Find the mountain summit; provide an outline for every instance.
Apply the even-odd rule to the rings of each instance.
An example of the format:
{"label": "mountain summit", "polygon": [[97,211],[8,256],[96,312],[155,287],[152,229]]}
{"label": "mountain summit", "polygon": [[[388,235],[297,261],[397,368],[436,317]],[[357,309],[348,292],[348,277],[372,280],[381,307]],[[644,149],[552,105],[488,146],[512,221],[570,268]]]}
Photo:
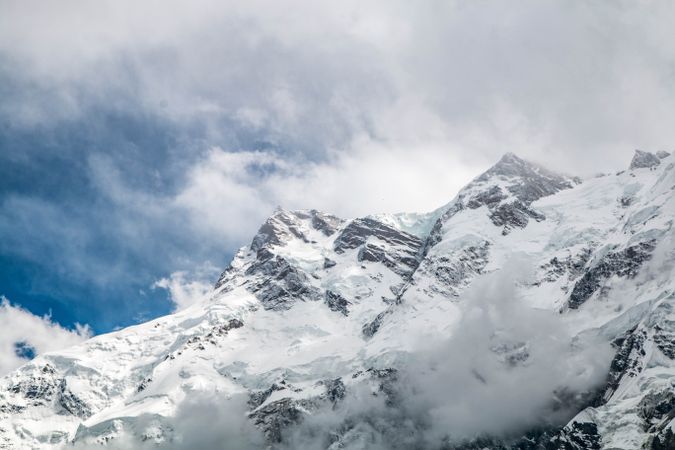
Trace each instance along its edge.
{"label": "mountain summit", "polygon": [[174,314],[87,341],[77,347],[39,356],[0,381],[0,449],[113,448],[203,448],[213,442],[216,448],[327,449],[600,449],[673,448],[675,403],[672,386],[675,374],[675,194],[675,158],[667,154],[636,154],[629,171],[583,181],[555,173],[508,153],[494,166],[467,185],[442,209],[431,214],[384,215],[345,219],[313,210],[289,211],[278,209],[263,223],[250,244],[241,248],[221,276],[210,298]]}

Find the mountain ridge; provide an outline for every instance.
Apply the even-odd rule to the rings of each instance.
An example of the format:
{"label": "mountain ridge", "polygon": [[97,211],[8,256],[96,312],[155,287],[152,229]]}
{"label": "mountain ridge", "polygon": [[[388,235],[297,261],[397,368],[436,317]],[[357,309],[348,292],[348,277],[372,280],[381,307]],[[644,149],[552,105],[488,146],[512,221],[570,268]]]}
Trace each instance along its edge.
{"label": "mountain ridge", "polygon": [[[671,155],[638,155],[638,161],[658,159],[659,164],[632,164],[628,171],[583,181],[551,172],[509,153],[463,188],[453,200],[433,214],[371,216],[348,220],[314,210],[278,210],[265,220],[249,245],[241,248],[217,281],[211,298],[171,315],[114,333],[96,337],[78,347],[40,356],[0,381],[0,448],[52,448],[136,442],[178,448],[185,438],[177,421],[186,405],[203,393],[246,400],[238,412],[263,438],[271,448],[296,448],[309,435],[319,434],[307,448],[367,448],[376,441],[389,448],[412,448],[412,443],[386,441],[386,434],[405,430],[418,448],[636,448],[643,445],[655,448],[673,440],[669,404],[662,401],[670,375],[675,375],[675,329],[670,318],[674,294],[672,225],[675,218],[675,163]],[[487,386],[508,405],[524,401],[508,397],[508,384],[535,374],[541,380],[559,377],[564,386],[542,382],[545,391],[534,396],[517,421],[503,414],[479,424],[469,424],[447,408],[457,399],[483,398]],[[437,372],[465,387],[429,391],[439,382],[415,360],[439,345],[431,365],[440,364]],[[588,339],[614,346],[602,370],[603,352],[585,361],[586,353],[601,347],[583,343]],[[425,414],[406,416],[407,402],[446,419],[429,424]],[[546,358],[555,348],[563,361],[584,360],[576,369]],[[448,351],[453,351],[454,367],[442,364]],[[454,350],[463,337],[476,333],[473,340]],[[379,422],[364,418],[359,409],[372,412]],[[329,424],[310,426],[320,417],[330,417]],[[525,316],[532,331],[515,326]],[[497,422],[515,422],[504,430]],[[537,413],[551,422],[533,420]],[[570,337],[572,344],[558,345]]]}

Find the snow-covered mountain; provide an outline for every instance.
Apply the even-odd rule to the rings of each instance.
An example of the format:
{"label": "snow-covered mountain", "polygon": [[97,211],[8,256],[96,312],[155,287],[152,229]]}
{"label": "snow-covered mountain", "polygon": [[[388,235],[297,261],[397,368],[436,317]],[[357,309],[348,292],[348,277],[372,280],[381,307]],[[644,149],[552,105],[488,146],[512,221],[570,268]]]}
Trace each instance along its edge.
{"label": "snow-covered mountain", "polygon": [[317,211],[277,211],[263,223],[250,245],[240,250],[220,277],[210,299],[166,317],[95,338],[68,350],[42,355],[0,380],[0,449],[88,448],[103,445],[118,448],[310,448],[355,449],[378,448],[658,449],[675,448],[675,232],[675,156],[637,151],[628,170],[584,180],[560,175],[509,154],[459,192],[448,204],[429,214],[378,215],[348,220]]}

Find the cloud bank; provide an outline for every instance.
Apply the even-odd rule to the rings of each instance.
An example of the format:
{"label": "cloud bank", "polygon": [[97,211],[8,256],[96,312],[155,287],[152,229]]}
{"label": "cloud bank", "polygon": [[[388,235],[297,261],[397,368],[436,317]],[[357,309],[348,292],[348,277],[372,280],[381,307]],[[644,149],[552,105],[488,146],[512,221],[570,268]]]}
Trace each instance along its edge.
{"label": "cloud bank", "polygon": [[397,374],[386,395],[381,391],[374,396],[370,389],[357,389],[350,392],[343,403],[307,418],[305,422],[287,432],[287,448],[327,449],[334,435],[342,435],[346,448],[393,449],[437,449],[479,438],[518,439],[526,432],[563,426],[592,400],[604,382],[613,353],[609,343],[599,337],[579,337],[572,334],[560,315],[554,312],[534,309],[517,296],[517,285],[529,281],[521,268],[528,264],[515,254],[512,267],[487,275],[474,283],[461,297],[462,318],[450,339],[442,342],[421,342]]}

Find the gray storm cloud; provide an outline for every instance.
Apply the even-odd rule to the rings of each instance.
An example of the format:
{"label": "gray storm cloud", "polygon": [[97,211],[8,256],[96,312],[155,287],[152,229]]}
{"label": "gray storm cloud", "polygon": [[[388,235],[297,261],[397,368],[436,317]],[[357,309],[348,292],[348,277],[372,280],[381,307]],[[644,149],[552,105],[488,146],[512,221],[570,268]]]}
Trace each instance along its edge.
{"label": "gray storm cloud", "polygon": [[141,108],[178,122],[202,122],[214,143],[228,142],[228,132],[224,124],[263,133],[271,143],[285,141],[298,151],[313,158],[330,158],[330,150],[357,151],[361,136],[420,153],[425,147],[442,145],[462,156],[458,162],[484,164],[510,149],[533,159],[554,162],[575,173],[618,168],[635,146],[658,149],[675,145],[669,118],[675,104],[673,87],[675,47],[668,38],[675,13],[675,5],[666,1],[601,3],[546,1],[527,1],[518,3],[453,1],[449,2],[341,2],[319,5],[313,2],[199,2],[100,2],[95,6],[74,0],[58,6],[28,1],[4,1],[0,29],[0,67],[3,75],[21,87],[20,94],[7,95],[1,109],[15,124],[27,126],[84,115],[91,103],[106,103],[119,108]]}
{"label": "gray storm cloud", "polygon": [[[0,17],[0,117],[8,133],[43,133],[47,142],[66,124],[90,139],[82,146],[66,140],[55,152],[76,152],[63,157],[89,180],[88,190],[112,205],[105,211],[129,236],[191,234],[231,252],[246,241],[260,221],[278,204],[288,208],[317,208],[348,217],[378,212],[429,211],[449,201],[461,186],[508,151],[577,176],[624,168],[634,147],[657,150],[675,147],[675,134],[670,119],[675,108],[675,46],[669,38],[675,6],[669,1],[592,3],[576,1],[472,2],[333,2],[325,4],[296,0],[282,4],[259,1],[134,2],[122,1],[89,2],[73,0],[54,5],[33,1],[4,0]],[[20,236],[19,216],[44,199],[10,195],[14,206],[0,226]],[[45,155],[27,144],[16,151],[8,140],[8,158],[14,163]],[[189,229],[167,230],[167,218],[188,213]],[[77,227],[104,227],[93,218],[84,217]],[[60,233],[44,222],[44,235]],[[124,119],[133,120],[134,128],[126,134]],[[167,147],[159,154],[151,147],[157,142]],[[193,224],[194,213],[203,214],[203,223]],[[22,255],[31,252],[22,247],[8,250]],[[199,176],[208,176],[214,183],[207,187]],[[109,141],[122,133],[129,141]],[[150,135],[139,143],[136,138],[144,132]]]}

